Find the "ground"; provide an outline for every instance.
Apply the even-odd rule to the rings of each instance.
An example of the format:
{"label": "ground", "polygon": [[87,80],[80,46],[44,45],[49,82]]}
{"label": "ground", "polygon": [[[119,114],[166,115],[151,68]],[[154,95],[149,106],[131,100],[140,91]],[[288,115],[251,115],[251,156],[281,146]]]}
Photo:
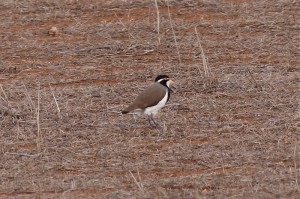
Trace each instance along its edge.
{"label": "ground", "polygon": [[[97,0],[1,0],[0,5],[0,150],[0,198],[299,198],[300,192],[300,119],[299,115],[300,51],[300,3],[295,0],[268,0],[264,1],[238,0],[190,0],[186,1],[124,0],[115,1]],[[169,102],[156,117],[161,127],[155,128],[149,126],[146,116],[121,115],[121,110],[155,79],[157,74],[168,74],[175,83]],[[57,34],[48,34],[52,27],[57,27]]]}

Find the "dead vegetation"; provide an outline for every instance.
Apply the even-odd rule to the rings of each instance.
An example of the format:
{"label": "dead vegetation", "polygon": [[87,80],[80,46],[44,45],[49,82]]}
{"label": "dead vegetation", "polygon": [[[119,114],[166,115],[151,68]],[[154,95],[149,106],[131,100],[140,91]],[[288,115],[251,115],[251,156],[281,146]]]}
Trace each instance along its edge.
{"label": "dead vegetation", "polygon": [[[52,1],[43,0],[15,1],[5,0],[0,2],[1,19],[0,24],[0,128],[1,144],[0,169],[1,175],[0,198],[16,197],[21,198],[97,198],[297,198],[299,194],[300,123],[299,112],[299,42],[300,4],[296,1],[250,1],[246,0],[202,1],[122,1],[76,0]],[[125,104],[152,81],[155,76],[162,73],[170,75],[176,84],[171,100],[158,117],[165,131],[150,128],[145,117],[122,116],[120,112]],[[57,27],[59,34],[49,36],[48,32],[51,27]]]}

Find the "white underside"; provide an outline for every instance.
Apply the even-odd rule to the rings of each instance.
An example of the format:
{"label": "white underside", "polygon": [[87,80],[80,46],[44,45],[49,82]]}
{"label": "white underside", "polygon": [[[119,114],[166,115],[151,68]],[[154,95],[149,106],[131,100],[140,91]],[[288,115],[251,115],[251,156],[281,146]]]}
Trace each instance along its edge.
{"label": "white underside", "polygon": [[167,91],[164,97],[157,105],[150,107],[149,107],[144,110],[144,112],[141,111],[143,110],[139,109],[135,110],[135,113],[139,113],[139,114],[143,113],[148,115],[155,115],[160,109],[164,107],[167,101],[168,97],[168,93]]}

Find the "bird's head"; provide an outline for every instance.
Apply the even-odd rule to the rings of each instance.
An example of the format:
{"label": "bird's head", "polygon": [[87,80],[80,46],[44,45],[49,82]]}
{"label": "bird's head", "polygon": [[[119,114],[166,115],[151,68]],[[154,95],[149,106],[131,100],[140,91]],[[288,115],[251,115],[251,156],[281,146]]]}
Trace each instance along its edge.
{"label": "bird's head", "polygon": [[168,87],[172,84],[175,83],[168,77],[170,76],[164,75],[159,75],[155,78],[155,82],[157,82]]}

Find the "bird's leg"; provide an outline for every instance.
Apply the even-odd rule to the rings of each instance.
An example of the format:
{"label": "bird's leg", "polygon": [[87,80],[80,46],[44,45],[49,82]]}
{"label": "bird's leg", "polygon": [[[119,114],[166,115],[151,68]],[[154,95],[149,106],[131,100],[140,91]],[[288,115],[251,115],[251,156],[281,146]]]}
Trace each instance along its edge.
{"label": "bird's leg", "polygon": [[148,115],[148,120],[151,127],[152,125],[151,121],[152,121],[151,115]]}
{"label": "bird's leg", "polygon": [[155,120],[154,121],[153,114],[151,113],[150,117],[153,123],[153,125],[154,123],[157,128],[159,126]]}

